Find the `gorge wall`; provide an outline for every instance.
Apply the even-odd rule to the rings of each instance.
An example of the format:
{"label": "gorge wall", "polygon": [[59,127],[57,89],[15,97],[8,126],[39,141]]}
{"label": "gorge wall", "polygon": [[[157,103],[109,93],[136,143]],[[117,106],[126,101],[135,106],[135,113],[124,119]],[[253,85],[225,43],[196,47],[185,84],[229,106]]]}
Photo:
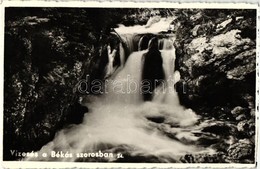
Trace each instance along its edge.
{"label": "gorge wall", "polygon": [[254,158],[255,128],[255,123],[256,61],[256,10],[188,10],[184,9],[177,12],[178,17],[175,21],[176,39],[175,43],[177,59],[176,63],[181,75],[181,79],[178,86],[179,96],[182,104],[195,110],[197,113],[206,118],[214,118],[233,125],[232,127],[225,125],[218,125],[208,128],[209,131],[223,137],[227,137],[222,133],[217,133],[225,128],[229,131],[229,135],[233,135],[230,144],[223,143],[221,148],[226,154],[226,158],[234,162],[238,160],[250,161]]}

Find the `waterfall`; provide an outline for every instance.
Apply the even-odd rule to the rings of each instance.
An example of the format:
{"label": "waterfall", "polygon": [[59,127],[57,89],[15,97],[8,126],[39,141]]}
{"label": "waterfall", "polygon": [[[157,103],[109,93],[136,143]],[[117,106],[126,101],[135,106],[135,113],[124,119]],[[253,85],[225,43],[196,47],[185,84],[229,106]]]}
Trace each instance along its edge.
{"label": "waterfall", "polygon": [[113,80],[109,81],[111,85],[108,86],[107,93],[109,93],[103,97],[109,102],[114,103],[121,103],[123,102],[127,104],[138,103],[140,103],[141,99],[141,96],[139,90],[140,86],[141,76],[140,72],[142,71],[142,66],[141,61],[142,55],[145,51],[141,52],[133,52],[129,57],[124,67],[116,76]]}
{"label": "waterfall", "polygon": [[[138,51],[144,50],[143,47],[144,46],[143,43],[145,42],[143,42],[145,38],[145,36],[142,36],[140,40],[139,39],[138,47]],[[147,47],[146,46],[146,48],[147,48]]]}
{"label": "waterfall", "polygon": [[123,36],[123,38],[125,42],[130,53],[132,53],[134,50],[134,39],[133,41],[134,37],[134,36],[130,34],[125,34],[127,35]]}
{"label": "waterfall", "polygon": [[[24,160],[58,161],[107,161],[111,162],[120,160],[125,161],[134,161],[135,157],[141,157],[145,161],[152,162],[154,158],[159,162],[178,162],[179,158],[187,153],[197,153],[206,150],[198,147],[193,144],[198,138],[188,131],[197,129],[193,127],[199,117],[190,109],[186,109],[179,104],[178,96],[174,88],[176,81],[174,74],[175,50],[170,39],[165,39],[163,50],[160,50],[163,61],[163,67],[165,74],[165,84],[158,87],[154,93],[154,97],[152,101],[143,102],[140,90],[141,86],[142,56],[148,50],[136,51],[131,53],[124,66],[114,77],[105,81],[106,90],[102,96],[89,96],[85,104],[90,111],[86,113],[82,124],[77,125],[73,125],[58,132],[53,141],[42,147],[38,154],[47,153],[47,157],[38,156],[37,158],[33,157]],[[56,152],[69,152],[70,158],[59,158],[52,155]],[[131,49],[132,38],[128,35],[124,37]],[[121,153],[123,159],[118,159],[118,153]],[[101,153],[103,157],[92,155]],[[181,140],[186,140],[184,145]],[[107,152],[107,156],[103,155]],[[149,29],[153,28],[150,25]]]}

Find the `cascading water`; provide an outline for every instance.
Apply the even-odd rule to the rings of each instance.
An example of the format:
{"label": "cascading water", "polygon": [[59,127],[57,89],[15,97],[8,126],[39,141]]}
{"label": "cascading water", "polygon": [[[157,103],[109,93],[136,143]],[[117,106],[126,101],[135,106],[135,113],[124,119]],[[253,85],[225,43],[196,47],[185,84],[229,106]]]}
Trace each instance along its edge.
{"label": "cascading water", "polygon": [[[178,162],[179,158],[187,153],[195,153],[209,151],[192,144],[198,139],[191,131],[195,131],[200,129],[194,125],[198,118],[192,110],[183,108],[179,103],[177,94],[174,89],[174,85],[178,79],[178,72],[174,73],[175,50],[172,44],[172,39],[164,39],[163,50],[160,51],[163,59],[163,67],[165,74],[165,82],[155,89],[153,100],[148,102],[142,101],[141,86],[142,57],[147,50],[133,52],[128,58],[122,70],[117,73],[114,77],[106,80],[106,92],[101,96],[88,98],[88,102],[84,103],[89,107],[89,113],[85,114],[84,120],[82,124],[72,126],[62,130],[57,133],[53,141],[42,147],[39,154],[43,153],[47,153],[47,157],[40,156],[26,159],[25,160],[67,161],[120,161],[133,162],[137,161],[142,162]],[[62,152],[64,153],[69,152],[69,158],[59,158],[53,154]],[[185,139],[185,144],[181,142]],[[153,26],[148,27],[151,30]],[[121,36],[125,35],[121,32]]]}

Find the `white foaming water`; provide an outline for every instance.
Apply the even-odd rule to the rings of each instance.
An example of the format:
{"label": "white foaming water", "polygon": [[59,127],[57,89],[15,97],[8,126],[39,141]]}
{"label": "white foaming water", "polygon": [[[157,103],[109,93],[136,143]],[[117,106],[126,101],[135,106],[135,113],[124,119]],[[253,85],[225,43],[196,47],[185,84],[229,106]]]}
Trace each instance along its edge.
{"label": "white foaming water", "polygon": [[164,31],[168,31],[170,27],[171,22],[174,20],[174,17],[162,18],[159,19],[161,20],[154,22],[156,23],[149,24],[158,18],[151,17],[148,22],[149,26],[145,25],[138,25],[125,27],[124,25],[120,24],[118,28],[115,28],[116,32],[118,32],[120,35],[125,34],[138,34],[151,33],[155,34]]}
{"label": "white foaming water", "polygon": [[[48,153],[48,157],[28,158],[24,160],[71,161],[81,160],[77,157],[77,153],[95,153],[99,151],[110,153],[118,153],[128,154],[128,157],[146,157],[149,162],[150,155],[158,158],[160,162],[175,162],[179,160],[180,156],[190,153],[197,153],[205,150],[191,145],[186,145],[177,140],[182,139],[196,141],[197,137],[186,131],[195,124],[198,118],[192,110],[183,108],[179,103],[177,94],[173,87],[175,83],[174,74],[175,49],[166,45],[166,50],[161,51],[163,62],[163,67],[166,77],[165,84],[159,87],[154,93],[154,99],[150,102],[143,102],[140,91],[142,64],[142,57],[146,50],[132,53],[129,57],[124,67],[107,85],[107,92],[99,97],[92,97],[86,105],[90,111],[86,113],[82,124],[72,126],[62,130],[57,133],[53,141],[42,147],[39,154],[44,153]],[[72,153],[72,157],[68,158],[55,158],[50,156],[51,151],[59,151]],[[117,161],[116,154],[113,157],[101,159],[104,161]],[[93,158],[85,157],[82,161],[95,161]],[[129,161],[126,157],[123,161]],[[160,123],[155,121],[161,119]],[[168,136],[170,132],[173,136]],[[101,158],[95,160],[99,162]]]}
{"label": "white foaming water", "polygon": [[[107,94],[93,99],[91,103],[86,103],[91,111],[85,115],[83,123],[58,132],[54,140],[42,148],[39,152],[45,152],[58,151],[69,152],[73,154],[73,158],[54,158],[50,157],[46,158],[32,158],[27,160],[43,160],[66,161],[77,161],[76,154],[82,152],[97,152],[100,150],[107,152],[114,152],[117,147],[124,146],[131,147],[126,150],[131,156],[145,156],[152,155],[162,159],[162,161],[175,160],[187,153],[196,152],[199,150],[191,145],[185,145],[180,142],[167,137],[157,124],[147,119],[152,118],[165,118],[164,125],[169,126],[189,126],[195,123],[198,117],[190,110],[186,110],[179,104],[177,94],[170,89],[171,83],[167,84],[166,91],[159,91],[155,97],[153,102],[143,102],[141,94],[133,90],[127,93],[127,86],[129,82],[127,79],[131,79],[134,82],[140,84],[142,67],[141,60],[142,56],[146,51],[134,52],[129,58],[123,70],[116,76],[114,80],[121,84],[120,90],[114,89],[114,84],[110,83]],[[174,52],[170,50],[168,51],[162,51],[163,65],[166,75],[167,81],[171,78],[170,74],[173,70],[171,66],[174,61]],[[108,161],[117,160],[114,158],[107,158]],[[173,132],[177,135],[179,134],[178,130]],[[110,145],[114,148],[105,148]],[[164,159],[165,155],[168,159]]]}

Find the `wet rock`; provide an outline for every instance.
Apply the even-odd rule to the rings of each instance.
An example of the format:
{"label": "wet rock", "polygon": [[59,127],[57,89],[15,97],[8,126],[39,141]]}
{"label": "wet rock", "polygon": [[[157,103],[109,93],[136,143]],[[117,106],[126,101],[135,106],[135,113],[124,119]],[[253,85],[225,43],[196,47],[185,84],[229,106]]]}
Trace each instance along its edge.
{"label": "wet rock", "polygon": [[237,116],[243,114],[248,114],[249,110],[248,108],[243,108],[240,106],[238,106],[234,108],[231,112],[234,116]]}
{"label": "wet rock", "polygon": [[163,123],[165,121],[165,117],[147,117],[147,119],[153,122],[158,123]]}
{"label": "wet rock", "polygon": [[187,154],[181,157],[180,160],[181,162],[186,163],[223,163],[227,162],[223,159],[225,159],[225,155],[222,153],[219,153],[215,154],[211,154],[213,155],[205,154],[194,154],[196,155],[191,154]]}
{"label": "wet rock", "polygon": [[249,137],[249,138],[255,134],[255,119],[249,119],[251,120],[246,120],[240,121],[237,125],[237,129],[239,133],[238,133],[241,138]]}
{"label": "wet rock", "polygon": [[203,13],[201,11],[196,14],[191,16],[190,15],[190,20],[194,22],[201,20],[203,16]]}
{"label": "wet rock", "polygon": [[142,57],[143,66],[142,75],[142,79],[143,85],[148,86],[147,88],[142,88],[142,93],[144,102],[145,101],[150,101],[152,98],[152,93],[156,87],[160,85],[161,83],[160,81],[164,79],[165,75],[164,74],[162,62],[162,57],[160,52],[158,48],[158,39],[156,38],[152,38],[151,41],[150,45],[148,47],[148,52],[144,53]]}
{"label": "wet rock", "polygon": [[253,117],[255,117],[255,109],[253,107],[250,112],[250,115]]}
{"label": "wet rock", "polygon": [[213,117],[218,120],[222,120],[223,122],[223,120],[228,121],[226,120],[230,121],[234,120],[234,119],[231,113],[230,112],[230,108],[228,107],[223,107],[217,106],[213,108],[211,109],[213,110],[207,110],[210,112],[208,112],[210,117]]}
{"label": "wet rock", "polygon": [[241,106],[238,106],[234,108],[231,112],[231,113],[234,117],[236,120],[237,121],[242,121],[248,119],[252,118],[251,117],[250,113],[250,109],[246,108],[242,108]]}
{"label": "wet rock", "polygon": [[239,122],[237,126],[237,130],[240,132],[246,132],[249,128],[249,123],[248,125],[247,121],[243,121]]}
{"label": "wet rock", "polygon": [[232,138],[232,140],[230,136],[231,136],[238,132],[237,131],[236,126],[232,124],[227,124],[219,122],[220,123],[218,123],[204,127],[201,131],[201,135],[199,137],[198,141],[200,145],[206,145],[207,147],[209,146],[219,151],[226,151],[227,148],[229,144],[232,144],[231,141],[236,138]]}
{"label": "wet rock", "polygon": [[180,161],[184,163],[195,163],[194,157],[190,154],[186,154],[186,155],[180,158]]}
{"label": "wet rock", "polygon": [[232,128],[228,126],[223,123],[224,124],[219,123],[221,124],[217,124],[205,127],[202,131],[203,132],[207,132],[212,133],[218,135],[229,135],[232,129],[230,129]]}
{"label": "wet rock", "polygon": [[[253,51],[248,51],[243,53],[244,55],[242,56],[248,56],[247,58],[243,59],[243,61],[240,66],[236,67],[232,69],[227,72],[227,78],[230,79],[241,80],[245,79],[246,75],[247,75],[255,71],[255,65],[256,67],[255,58],[256,55],[255,50],[251,50]],[[249,54],[251,55],[248,55]]]}
{"label": "wet rock", "polygon": [[197,144],[207,147],[208,147],[215,144],[219,142],[219,138],[213,135],[203,135],[198,139],[198,143]]}
{"label": "wet rock", "polygon": [[191,31],[192,31],[192,35],[195,36],[199,35],[198,34],[198,31],[200,27],[200,25],[196,25]]}
{"label": "wet rock", "polygon": [[246,139],[241,139],[243,140],[240,140],[236,143],[230,146],[228,150],[228,157],[230,160],[234,160],[234,161],[238,160],[251,159],[253,160],[254,156],[254,145],[250,140]]}
{"label": "wet rock", "polygon": [[87,107],[83,106],[77,102],[75,103],[69,107],[71,109],[67,112],[69,112],[67,115],[65,121],[64,119],[64,123],[69,124],[79,124],[83,122],[83,120],[84,114],[88,112],[89,111]]}
{"label": "wet rock", "polygon": [[231,18],[227,20],[226,20],[223,22],[217,25],[216,30],[218,32],[219,32],[224,29],[226,28],[226,26],[232,22],[232,18]]}
{"label": "wet rock", "polygon": [[244,114],[240,114],[240,115],[236,117],[237,122],[238,121],[241,121],[247,119],[246,115]]}

